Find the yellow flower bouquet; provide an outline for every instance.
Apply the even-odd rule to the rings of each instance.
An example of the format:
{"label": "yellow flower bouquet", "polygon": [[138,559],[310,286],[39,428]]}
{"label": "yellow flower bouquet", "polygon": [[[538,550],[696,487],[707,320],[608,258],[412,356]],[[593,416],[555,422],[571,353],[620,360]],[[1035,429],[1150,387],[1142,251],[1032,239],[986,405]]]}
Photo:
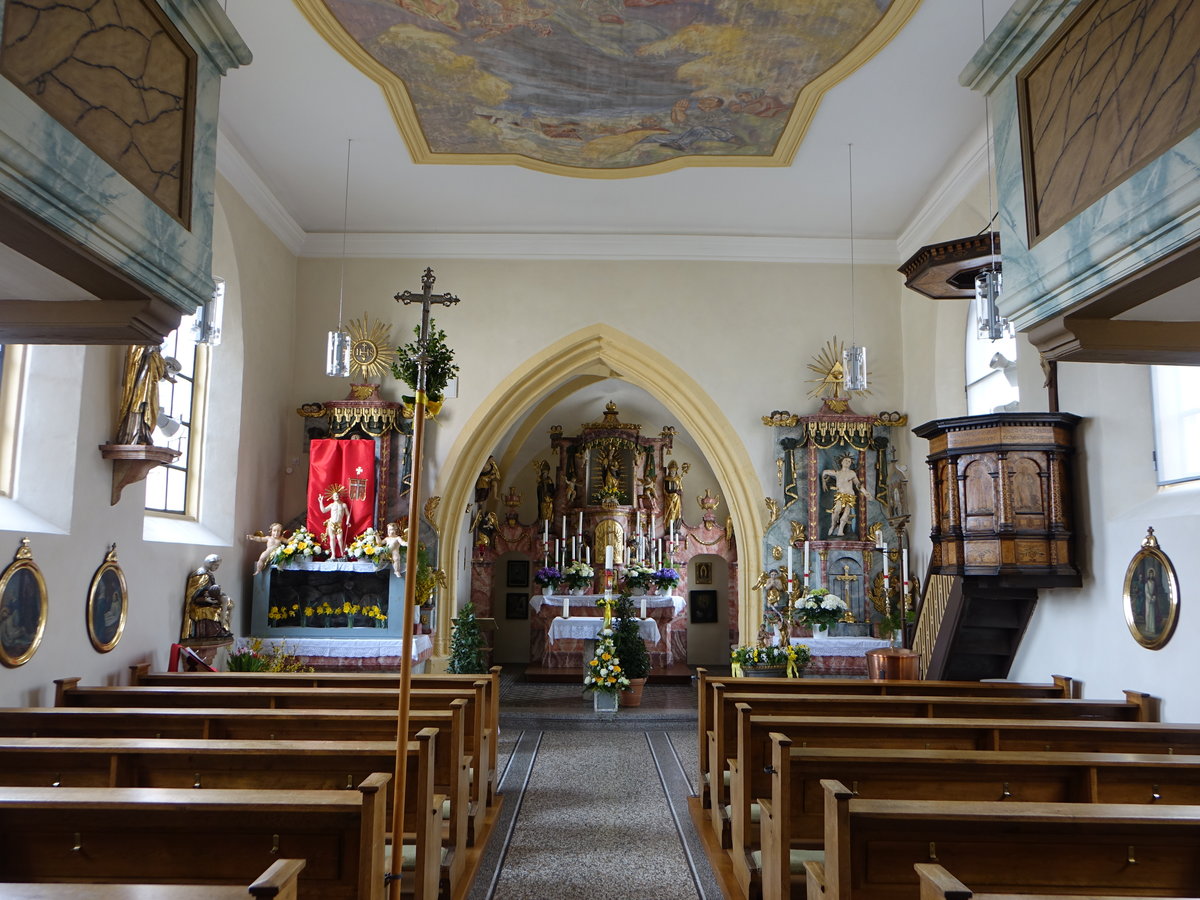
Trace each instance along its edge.
{"label": "yellow flower bouquet", "polygon": [[308,561],[325,552],[316,537],[304,527],[299,527],[276,550],[271,559],[271,565],[282,568],[296,561]]}
{"label": "yellow flower bouquet", "polygon": [[585,690],[609,693],[618,693],[629,688],[630,684],[623,670],[615,649],[613,629],[605,627],[600,631],[597,639],[594,657],[588,663],[588,669],[584,679]]}

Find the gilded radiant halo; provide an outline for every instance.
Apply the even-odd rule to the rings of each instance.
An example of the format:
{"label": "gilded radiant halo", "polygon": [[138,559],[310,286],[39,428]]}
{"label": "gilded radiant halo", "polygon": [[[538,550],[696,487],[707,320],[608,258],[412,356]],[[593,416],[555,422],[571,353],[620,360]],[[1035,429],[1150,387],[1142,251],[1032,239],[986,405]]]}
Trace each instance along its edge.
{"label": "gilded radiant halo", "polygon": [[365,380],[377,378],[390,370],[396,352],[391,345],[390,326],[378,320],[372,322],[368,313],[360,320],[349,320],[348,329],[351,337],[350,366],[353,374]]}
{"label": "gilded radiant halo", "polygon": [[808,366],[809,370],[815,373],[818,377],[808,381],[817,385],[808,393],[812,398],[822,397],[828,399],[830,407],[835,407],[839,402],[843,404],[848,403],[850,395],[865,396],[871,394],[870,390],[861,390],[847,391],[844,386],[843,343],[835,336],[829,340]]}

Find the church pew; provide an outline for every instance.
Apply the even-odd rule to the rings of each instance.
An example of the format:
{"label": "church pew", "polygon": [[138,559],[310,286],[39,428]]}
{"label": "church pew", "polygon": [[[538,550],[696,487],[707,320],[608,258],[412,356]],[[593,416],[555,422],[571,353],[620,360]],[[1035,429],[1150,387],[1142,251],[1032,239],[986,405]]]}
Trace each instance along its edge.
{"label": "church pew", "polygon": [[[349,790],[375,772],[395,770],[395,741],[278,741],[77,737],[73,738],[0,738],[0,786],[188,788],[214,790],[251,788],[265,790]],[[445,851],[440,853],[440,877],[446,897],[460,885],[466,866],[467,832],[466,821],[467,771],[462,759],[441,750],[454,738],[449,732],[427,727],[412,734],[408,744],[407,781],[424,780],[423,766],[432,766],[433,793],[445,797],[445,786],[456,791],[449,806],[448,827],[429,836]],[[406,790],[407,819],[412,819],[426,799]],[[392,790],[385,788],[387,822],[392,822]],[[420,742],[428,742],[431,755],[427,760]]]}
{"label": "church pew", "polygon": [[[0,737],[110,737],[194,739],[395,741],[396,714],[389,710],[301,710],[255,709],[51,707],[45,708],[0,708]],[[455,770],[443,760],[462,758],[458,768],[466,767],[466,801],[456,804],[462,785],[438,782],[437,790],[451,798],[449,813],[451,834],[458,834],[458,818],[466,819],[468,845],[474,845],[481,835],[487,808],[471,799],[482,792],[482,783],[474,788],[471,773],[477,770],[469,749],[477,744],[470,701],[457,697],[446,710],[411,710],[409,728],[410,737],[424,727],[438,728],[440,737],[437,743],[438,772]]]}
{"label": "church pew", "polygon": [[[149,663],[130,665],[130,684],[148,686],[255,686],[268,684],[303,687],[397,687],[399,679],[399,672],[201,672],[151,672]],[[500,680],[501,666],[493,666],[486,675],[466,674],[415,674],[411,676],[411,687],[430,688],[453,688],[471,685],[482,679],[489,681],[485,700],[487,712],[485,720],[495,733],[499,724]],[[497,763],[497,745],[493,740],[490,750],[489,768],[494,773]],[[489,787],[494,791],[494,783]]]}
{"label": "church pew", "polygon": [[[306,859],[305,873],[298,885],[299,900],[384,900],[386,824],[382,792],[391,776],[376,772],[354,791],[209,790],[142,788],[0,788],[0,831],[5,837],[4,853],[0,857],[0,882],[245,884],[277,857]],[[407,885],[415,897],[430,898],[428,884],[410,876]],[[430,807],[427,820],[432,825],[437,812]],[[430,883],[436,889],[436,869]]]}
{"label": "church pew", "polygon": [[[750,823],[736,818],[731,859],[738,882],[748,896],[754,896],[761,853],[762,878],[781,882],[794,862],[791,851],[821,850],[823,838],[824,784],[831,780],[848,785],[856,797],[874,800],[940,800],[969,801],[977,804],[1034,802],[1064,804],[1152,804],[1164,806],[1194,806],[1200,804],[1200,756],[1056,752],[850,748],[798,748],[777,732],[773,737],[766,792],[756,793],[755,800],[775,811],[775,833],[768,838],[765,825],[759,834]],[[769,842],[774,848],[769,860],[765,848]]]}
{"label": "church pew", "polygon": [[[753,833],[752,823],[758,798],[770,795],[772,732],[789,739],[794,747],[941,750],[1145,754],[1200,754],[1200,726],[1159,723],[1103,722],[1082,720],[1047,721],[1041,720],[915,719],[783,716],[758,715],[752,704],[737,705],[737,752],[730,764],[729,806],[730,855],[741,884],[747,882],[751,868],[745,859],[757,846],[746,846],[746,836]],[[1108,798],[1114,802],[1134,802],[1134,797]]]}
{"label": "church pew", "polygon": [[919,880],[920,900],[1004,900],[1075,900],[1113,900],[1112,896],[1104,897],[1091,894],[1085,895],[1079,893],[1057,894],[1019,894],[975,893],[941,865],[929,863],[920,863],[913,865]]}
{"label": "church pew", "polygon": [[281,859],[272,864],[263,874],[247,887],[226,887],[213,885],[179,884],[164,885],[130,884],[10,883],[3,885],[4,900],[247,900],[296,900],[298,887],[297,882],[305,863],[304,859]]}
{"label": "church pew", "polygon": [[[877,695],[968,696],[1082,698],[1082,683],[1065,676],[1052,675],[1052,682],[1045,684],[1000,681],[990,682],[929,681],[918,680],[808,679],[770,678],[748,680],[744,677],[714,676],[701,666],[697,671],[699,760],[701,779],[708,771],[708,744],[705,736],[711,728],[714,689],[718,684],[736,692],[803,693],[807,694],[824,693]],[[711,805],[711,796],[702,788],[702,802],[705,809]]]}
{"label": "church pew", "polygon": [[[396,710],[399,690],[388,688],[284,687],[231,687],[80,686],[78,677],[56,679],[56,706],[252,708],[273,709],[363,709]],[[410,693],[410,709],[446,709],[452,701],[461,697],[472,702],[469,714],[475,721],[467,733],[478,737],[466,747],[476,762],[471,787],[472,821],[469,826],[474,837],[481,833],[487,807],[495,803],[495,768],[484,762],[494,758],[493,747],[499,725],[488,716],[490,681],[486,677],[457,688],[413,688]]]}
{"label": "church pew", "polygon": [[[805,694],[756,692],[744,682],[733,686],[712,685],[713,710],[710,722],[707,783],[711,796],[710,821],[722,848],[729,849],[730,841],[725,815],[729,794],[727,784],[729,761],[737,756],[736,716],[738,703],[751,703],[759,713],[767,715],[833,715],[862,717],[961,718],[1095,719],[1125,721],[1149,721],[1157,719],[1160,704],[1157,698],[1127,690],[1125,701],[959,696],[866,696],[847,694]],[[744,694],[729,692],[748,689]]]}
{"label": "church pew", "polygon": [[[945,865],[966,880],[998,893],[1187,897],[1200,893],[1200,868],[1196,864],[1196,848],[1200,838],[1200,807],[1112,804],[1002,803],[983,804],[966,801],[904,801],[856,799],[839,781],[823,781],[825,813],[824,859],[805,861],[805,887],[780,885],[764,876],[764,899],[773,900],[802,893],[815,900],[919,900],[919,884],[914,864],[933,862]],[[769,804],[764,810],[764,828],[774,820]],[[768,854],[764,832],[764,858]]]}

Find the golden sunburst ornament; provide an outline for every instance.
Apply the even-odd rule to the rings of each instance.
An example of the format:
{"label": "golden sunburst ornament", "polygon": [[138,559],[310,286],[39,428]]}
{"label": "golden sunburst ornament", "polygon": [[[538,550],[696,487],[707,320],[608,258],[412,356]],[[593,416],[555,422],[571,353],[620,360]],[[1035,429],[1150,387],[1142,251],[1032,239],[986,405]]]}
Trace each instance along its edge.
{"label": "golden sunburst ornament", "polygon": [[847,403],[851,395],[864,396],[871,394],[869,389],[863,390],[847,391],[844,382],[845,375],[843,363],[844,344],[835,336],[829,340],[808,366],[809,370],[815,373],[818,377],[808,381],[816,385],[809,393],[810,397],[826,399],[831,407]]}
{"label": "golden sunburst ornament", "polygon": [[349,321],[348,330],[351,336],[350,363],[352,378],[357,376],[365,380],[377,379],[384,373],[390,371],[395,352],[391,344],[390,327],[381,321],[372,321],[367,313],[362,319]]}

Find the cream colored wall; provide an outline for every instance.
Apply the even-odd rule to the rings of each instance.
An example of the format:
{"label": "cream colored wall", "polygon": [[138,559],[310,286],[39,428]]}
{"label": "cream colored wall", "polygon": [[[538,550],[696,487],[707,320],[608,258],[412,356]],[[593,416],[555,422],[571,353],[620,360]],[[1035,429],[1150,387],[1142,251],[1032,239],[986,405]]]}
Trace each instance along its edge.
{"label": "cream colored wall", "polygon": [[[775,493],[772,430],[761,425],[761,417],[777,408],[810,413],[820,405],[808,397],[811,359],[831,336],[850,337],[849,270],[841,265],[744,263],[500,261],[444,260],[437,264],[435,292],[452,292],[462,298],[460,306],[434,312],[461,364],[459,393],[427,431],[425,491],[441,495],[452,474],[442,467],[448,453],[464,436],[461,430],[495,386],[546,348],[595,323],[604,323],[667,357],[693,380],[730,424],[726,438],[746,451],[761,498]],[[876,388],[862,405],[865,411],[899,408],[902,398],[899,317],[895,304],[894,270],[886,266],[860,266],[856,281],[855,328],[859,341],[868,346]],[[295,403],[345,396],[346,381],[332,382],[323,375],[324,333],[336,323],[339,260],[302,260],[298,280]],[[359,317],[365,311],[394,325],[393,340],[407,340],[419,318],[416,309],[398,307],[391,297],[399,290],[418,290],[422,266],[406,261],[347,260],[345,271],[346,317]],[[765,505],[740,525],[739,545],[760,544]],[[289,508],[301,508],[302,488],[289,485]],[[394,399],[403,392],[399,383],[388,381],[383,392]],[[671,385],[659,384],[660,398],[670,407]],[[475,474],[484,459],[463,461]],[[513,402],[526,405],[536,399],[518,395]]]}
{"label": "cream colored wall", "polygon": [[[170,643],[178,637],[184,580],[209,552],[221,553],[225,561],[217,576],[241,615],[248,612],[249,558],[240,539],[149,541],[144,536],[144,482],[126,488],[117,506],[110,506],[112,465],[101,459],[96,446],[111,439],[124,347],[71,348],[83,364],[66,374],[61,391],[81,393],[77,420],[78,446],[58,467],[62,476],[72,480],[73,496],[66,534],[13,527],[14,516],[0,517],[0,563],[9,563],[21,537],[30,537],[34,556],[45,576],[49,597],[47,626],[40,648],[26,665],[0,673],[0,705],[52,705],[54,679],[78,674],[87,683],[127,683],[127,666],[144,661],[164,668]],[[283,434],[291,414],[288,374],[292,366],[289,317],[294,293],[294,259],[221,181],[214,237],[214,264],[232,282],[233,294],[225,309],[228,340],[214,351],[214,381],[218,398],[235,397],[214,410],[210,422],[212,440],[227,447],[208,455],[229,515],[212,529],[230,537],[267,524],[278,507],[276,486],[283,453]],[[86,597],[92,576],[113,540],[128,584],[129,613],[123,637],[113,651],[99,655],[88,640],[85,622]],[[45,412],[74,407],[56,402],[59,391],[26,416],[25,426],[49,436]],[[242,371],[255,388],[239,398]],[[62,348],[32,347],[30,353],[62,353]],[[250,348],[243,361],[240,345]]]}

